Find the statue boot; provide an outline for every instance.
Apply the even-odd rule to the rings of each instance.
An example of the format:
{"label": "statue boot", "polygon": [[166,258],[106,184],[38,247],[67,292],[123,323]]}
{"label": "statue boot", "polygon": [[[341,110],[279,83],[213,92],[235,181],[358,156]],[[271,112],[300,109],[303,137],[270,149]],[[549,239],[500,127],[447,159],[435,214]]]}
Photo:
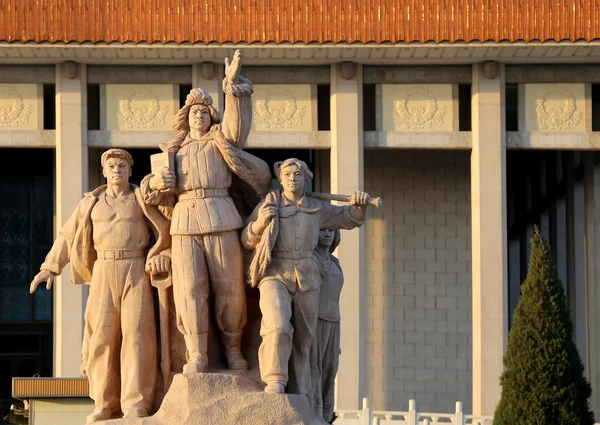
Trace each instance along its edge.
{"label": "statue boot", "polygon": [[184,337],[188,355],[188,362],[183,366],[183,374],[200,373],[204,373],[208,364],[207,346],[208,340],[208,332],[196,335],[184,335]]}
{"label": "statue boot", "polygon": [[243,357],[241,352],[242,332],[232,333],[222,332],[222,342],[224,347],[228,365],[229,370],[244,370],[248,369],[248,363]]}

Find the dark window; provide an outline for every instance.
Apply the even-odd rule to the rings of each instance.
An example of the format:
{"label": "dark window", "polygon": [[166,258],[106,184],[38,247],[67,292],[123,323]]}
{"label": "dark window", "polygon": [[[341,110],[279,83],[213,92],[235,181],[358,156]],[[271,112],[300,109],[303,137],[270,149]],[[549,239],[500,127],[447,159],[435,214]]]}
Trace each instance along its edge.
{"label": "dark window", "polygon": [[88,130],[100,130],[100,84],[87,84],[87,98]]}
{"label": "dark window", "polygon": [[591,90],[592,108],[592,131],[600,131],[600,84],[592,84]]}
{"label": "dark window", "polygon": [[518,95],[518,84],[506,84],[506,94],[505,98],[506,106],[506,131],[519,131],[519,127],[518,123],[519,119],[518,102],[519,104]]}
{"label": "dark window", "polygon": [[472,131],[472,114],[471,91],[471,84],[460,84],[458,87],[459,118],[459,131]]}
{"label": "dark window", "polygon": [[330,118],[330,106],[331,92],[330,85],[317,85],[317,100],[318,122],[318,131],[329,131],[331,127]]}
{"label": "dark window", "polygon": [[29,295],[29,285],[51,247],[53,236],[54,185],[53,180],[54,149],[0,149],[0,225],[0,418],[5,415],[11,403],[11,377],[26,377],[35,375],[52,376],[52,345],[53,291],[41,286],[34,295]]}
{"label": "dark window", "polygon": [[185,103],[187,95],[189,94],[192,89],[192,84],[180,84],[179,87],[179,97],[180,103],[179,108],[183,107]]}
{"label": "dark window", "polygon": [[364,131],[376,131],[376,84],[363,84],[363,125]]}
{"label": "dark window", "polygon": [[43,122],[45,130],[54,130],[56,127],[56,120],[55,113],[56,107],[55,88],[55,84],[43,84]]}

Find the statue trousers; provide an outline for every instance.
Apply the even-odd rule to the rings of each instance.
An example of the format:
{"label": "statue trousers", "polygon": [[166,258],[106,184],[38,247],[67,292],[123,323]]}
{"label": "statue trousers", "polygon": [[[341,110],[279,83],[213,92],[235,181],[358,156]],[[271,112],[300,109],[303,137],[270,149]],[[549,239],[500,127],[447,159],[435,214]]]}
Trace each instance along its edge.
{"label": "statue trousers", "polygon": [[94,265],[85,315],[89,333],[89,344],[88,374],[90,389],[90,396],[95,402],[96,408],[108,409],[114,412],[125,411],[134,406],[140,406],[151,412],[155,394],[157,374],[157,350],[154,305],[153,295],[149,277],[145,271],[145,257],[132,259],[110,260],[98,259]]}
{"label": "statue trousers", "polygon": [[311,389],[310,351],[314,339],[318,316],[319,289],[290,293],[284,283],[266,276],[259,285],[260,295],[260,308],[262,313],[261,330],[262,342],[259,349],[259,365],[262,380],[267,383],[279,383],[285,385],[287,393],[297,394],[308,396]]}
{"label": "statue trousers", "polygon": [[208,303],[209,291],[211,288],[214,296],[213,309],[217,325],[222,332],[231,333],[241,332],[246,324],[246,304],[243,274],[242,252],[238,230],[200,235],[172,235],[172,267],[173,285],[178,327],[182,335],[200,335],[209,331],[209,316]]}
{"label": "statue trousers", "polygon": [[340,322],[333,322],[319,319],[317,326],[316,336],[312,345],[311,354],[312,391],[309,400],[315,412],[327,422],[331,421],[333,417],[335,400],[335,378],[338,370],[340,351]]}

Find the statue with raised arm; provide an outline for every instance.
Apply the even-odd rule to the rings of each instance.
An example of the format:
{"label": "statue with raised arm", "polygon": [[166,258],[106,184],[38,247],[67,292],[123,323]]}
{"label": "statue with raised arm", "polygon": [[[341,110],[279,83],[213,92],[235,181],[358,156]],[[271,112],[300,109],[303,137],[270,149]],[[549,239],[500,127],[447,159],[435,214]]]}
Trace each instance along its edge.
{"label": "statue with raised arm", "polygon": [[83,353],[82,372],[88,376],[91,396],[95,403],[95,410],[87,418],[87,423],[119,417],[132,418],[148,416],[153,409],[157,380],[157,337],[155,323],[154,302],[151,284],[159,286],[170,285],[170,244],[169,223],[156,207],[145,204],[139,188],[129,183],[133,161],[129,153],[121,149],[110,149],[102,154],[101,165],[108,183],[86,194],[60,232],[38,273],[32,281],[30,291],[34,292],[40,283],[47,282],[46,288],[50,289],[55,278],[70,261],[71,267],[71,278],[74,283],[90,283],[90,289],[85,315],[85,337]]}
{"label": "statue with raised arm", "polygon": [[251,96],[253,89],[251,82],[240,75],[240,52],[236,51],[231,61],[227,57],[223,88],[225,95],[225,111],[223,116],[217,111],[209,94],[198,88],[192,90],[187,97],[185,104],[173,118],[173,128],[179,133],[162,149],[175,155],[173,171],[158,171],[145,177],[141,184],[146,203],[158,206],[171,221],[173,285],[178,328],[184,337],[189,359],[183,368],[183,373],[197,373],[206,371],[208,363],[209,291],[214,295],[213,310],[229,369],[246,369],[248,365],[241,352],[242,332],[247,321],[242,252],[239,236],[244,206],[234,201],[250,202],[248,213],[258,201],[271,188],[271,175],[267,163],[243,151],[251,127],[252,111]]}
{"label": "statue with raised arm", "polygon": [[262,341],[259,350],[259,365],[261,378],[266,384],[265,391],[275,393],[290,393],[308,396],[311,389],[310,351],[316,332],[321,281],[318,263],[313,254],[319,238],[319,228],[351,229],[364,223],[369,197],[366,193],[357,191],[349,199],[351,206],[335,206],[305,195],[303,186],[312,180],[313,174],[303,161],[292,158],[275,164],[274,171],[283,188],[283,192],[272,190],[255,208],[241,234],[242,245],[254,255],[248,270],[248,278],[252,286],[258,286],[260,294],[260,309],[262,313],[261,331]]}

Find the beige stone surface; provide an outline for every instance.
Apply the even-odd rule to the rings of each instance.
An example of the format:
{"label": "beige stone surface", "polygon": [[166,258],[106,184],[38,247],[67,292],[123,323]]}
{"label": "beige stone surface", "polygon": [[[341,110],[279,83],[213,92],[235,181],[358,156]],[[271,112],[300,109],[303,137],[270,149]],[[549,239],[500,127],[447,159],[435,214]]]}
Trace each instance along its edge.
{"label": "beige stone surface", "polygon": [[[340,304],[341,314],[344,318],[344,324],[341,328],[341,349],[344,354],[340,357],[340,369],[345,372],[337,376],[337,408],[342,409],[360,409],[362,397],[367,396],[365,389],[366,367],[364,345],[364,340],[369,328],[365,319],[366,298],[365,293],[366,286],[365,271],[365,241],[363,227],[344,233],[344,243],[338,247],[336,254],[345,273],[345,288],[341,295]],[[363,113],[362,109],[363,69],[361,64],[353,65],[353,76],[349,79],[345,78],[341,64],[331,66],[331,125],[330,188],[332,193],[349,193],[355,190],[363,190],[364,180]]]}
{"label": "beige stone surface", "polygon": [[164,84],[137,84],[105,84],[104,89],[104,110],[101,110],[101,128],[107,130],[135,131],[144,130],[158,131],[163,130],[171,130],[171,118],[177,110],[179,105],[179,94],[178,85]]}
{"label": "beige stone surface", "polygon": [[381,107],[382,131],[454,131],[454,120],[456,113],[453,100],[453,90],[451,84],[382,84],[381,89]]}
{"label": "beige stone surface", "polygon": [[253,116],[254,120],[253,131],[269,131],[286,132],[313,131],[317,130],[316,86],[307,84],[284,84],[280,85],[254,85]]}
{"label": "beige stone surface", "polygon": [[[54,236],[57,236],[81,200],[82,194],[88,190],[88,160],[87,135],[85,131],[87,124],[87,104],[86,100],[87,80],[87,65],[77,64],[75,78],[67,78],[66,64],[57,64],[55,68],[56,98],[56,152],[55,161],[56,183],[54,229]],[[79,377],[80,351],[72,348],[80,346],[83,333],[85,298],[82,286],[69,284],[71,278],[69,268],[66,268],[61,275],[57,277],[54,290],[53,321],[53,377]]]}
{"label": "beige stone surface", "polygon": [[71,398],[67,399],[61,398],[50,398],[46,399],[35,399],[30,401],[30,423],[37,425],[81,425],[85,423],[86,418],[94,409],[93,401],[88,398]]}
{"label": "beige stone surface", "polygon": [[[470,152],[435,150],[397,150],[366,150],[365,155],[365,190],[370,193],[377,191],[385,201],[382,209],[372,209],[365,224],[366,310],[363,320],[369,331],[365,334],[364,351],[368,367],[365,379],[366,394],[374,410],[404,410],[410,399],[417,400],[420,412],[453,412],[457,400],[462,401],[466,413],[471,411],[472,365],[471,237],[470,166]],[[338,379],[338,397],[340,381],[348,373],[342,362],[349,354],[342,346]],[[342,332],[347,326],[354,312],[341,310]],[[346,281],[342,294],[352,289],[347,282],[350,277],[347,266],[342,265]],[[340,248],[346,245],[348,232],[343,232]]]}
{"label": "beige stone surface", "polygon": [[157,413],[151,417],[141,419],[121,419],[102,422],[103,425],[270,425],[325,425],[323,421],[314,414],[305,397],[291,394],[270,394],[263,392],[262,387],[244,374],[205,373],[188,375],[180,374],[175,376],[170,389]]}
{"label": "beige stone surface", "polygon": [[473,112],[473,148],[471,154],[471,207],[472,229],[472,295],[473,389],[473,415],[492,415],[500,398],[501,390],[499,378],[504,369],[503,358],[508,338],[508,316],[507,213],[506,186],[506,141],[504,105],[505,85],[505,66],[498,63],[496,77],[492,79],[485,77],[482,64],[473,66],[472,108]]}
{"label": "beige stone surface", "polygon": [[0,84],[0,130],[43,130],[43,109],[42,88],[42,84]]}
{"label": "beige stone surface", "polygon": [[570,132],[586,131],[586,124],[587,116],[585,84],[571,83],[573,84],[524,84],[525,95],[524,99],[525,125],[524,131],[537,131]]}

